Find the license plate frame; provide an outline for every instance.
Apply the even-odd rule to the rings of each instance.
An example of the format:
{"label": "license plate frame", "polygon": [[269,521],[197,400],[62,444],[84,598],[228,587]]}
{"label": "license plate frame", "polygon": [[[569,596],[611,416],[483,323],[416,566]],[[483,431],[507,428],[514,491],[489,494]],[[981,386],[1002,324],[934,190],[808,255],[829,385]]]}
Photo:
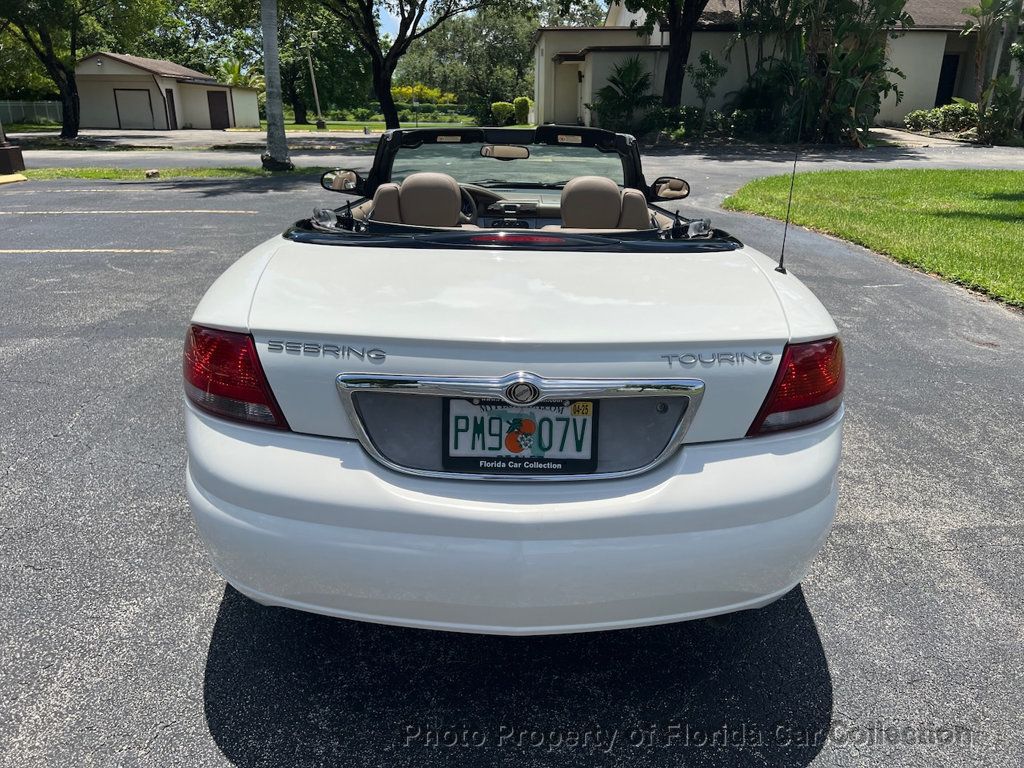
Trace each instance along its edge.
{"label": "license plate frame", "polygon": [[[587,475],[597,472],[599,436],[600,401],[579,399],[554,403],[542,403],[531,406],[511,406],[499,400],[468,398],[442,398],[442,442],[441,451],[442,465],[445,471],[469,474],[508,476]],[[524,456],[496,454],[471,456],[451,455],[452,405],[453,401],[462,401],[475,406],[489,407],[496,411],[518,411],[523,413],[560,415],[554,409],[561,407],[570,415],[574,405],[589,404],[590,414],[586,421],[590,426],[590,458],[556,458],[536,457],[524,452]],[[543,417],[539,416],[537,420],[539,429],[539,422]]]}

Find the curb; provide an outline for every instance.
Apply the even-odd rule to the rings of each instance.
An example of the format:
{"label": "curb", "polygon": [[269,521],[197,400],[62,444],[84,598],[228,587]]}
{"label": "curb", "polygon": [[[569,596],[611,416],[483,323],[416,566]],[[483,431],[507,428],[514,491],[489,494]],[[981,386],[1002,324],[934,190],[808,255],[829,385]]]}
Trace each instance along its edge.
{"label": "curb", "polygon": [[0,185],[11,183],[19,182],[29,180],[25,176],[19,173],[4,175],[0,175]]}

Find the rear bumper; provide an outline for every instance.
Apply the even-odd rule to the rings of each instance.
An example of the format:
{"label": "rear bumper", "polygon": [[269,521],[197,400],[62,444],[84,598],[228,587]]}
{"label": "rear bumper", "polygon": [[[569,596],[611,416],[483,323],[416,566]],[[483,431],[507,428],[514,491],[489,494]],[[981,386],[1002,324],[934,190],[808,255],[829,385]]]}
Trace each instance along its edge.
{"label": "rear bumper", "polygon": [[373,462],[356,442],[253,429],[210,418],[187,406],[188,497],[201,535],[218,570],[239,590],[260,602],[355,619],[426,628],[507,634],[532,634],[599,630],[685,620],[759,606],[779,597],[798,583],[826,537],[835,514],[842,413],[819,425],[784,435],[687,447],[651,473],[627,479],[572,483],[497,483],[424,479],[397,474]]}

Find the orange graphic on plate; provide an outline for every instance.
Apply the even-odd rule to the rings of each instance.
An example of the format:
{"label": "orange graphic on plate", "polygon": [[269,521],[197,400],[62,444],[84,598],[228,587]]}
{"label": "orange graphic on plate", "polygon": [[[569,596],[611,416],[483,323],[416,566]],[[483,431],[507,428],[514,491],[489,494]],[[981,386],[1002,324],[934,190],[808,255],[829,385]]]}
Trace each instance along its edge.
{"label": "orange graphic on plate", "polygon": [[509,421],[509,425],[504,442],[506,449],[513,453],[519,453],[531,447],[533,440],[533,436],[536,430],[536,424],[532,419],[526,418],[514,418]]}

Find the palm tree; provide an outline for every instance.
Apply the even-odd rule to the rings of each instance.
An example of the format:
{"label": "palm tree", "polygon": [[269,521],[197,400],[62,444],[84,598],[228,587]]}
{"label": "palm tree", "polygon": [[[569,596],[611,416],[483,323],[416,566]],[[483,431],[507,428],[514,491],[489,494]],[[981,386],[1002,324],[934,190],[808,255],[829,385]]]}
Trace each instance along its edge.
{"label": "palm tree", "polygon": [[986,100],[986,93],[992,77],[992,65],[998,48],[993,43],[998,41],[997,37],[1005,19],[1011,14],[1010,4],[1005,0],[980,0],[979,5],[965,8],[961,12],[969,18],[961,32],[962,36],[975,35],[974,59],[975,67],[975,90],[980,110]]}
{"label": "palm tree", "polygon": [[284,126],[283,106],[278,45],[277,0],[261,0],[261,20],[263,39],[264,63],[264,74],[266,89],[267,148],[261,157],[264,169],[273,171],[292,170],[294,167],[289,158]]}
{"label": "palm tree", "polygon": [[652,75],[645,67],[639,56],[633,56],[614,65],[612,74],[607,79],[607,84],[596,92],[594,104],[584,105],[596,113],[601,127],[618,131],[641,132],[643,128],[644,116],[659,103],[658,98],[651,93]]}
{"label": "palm tree", "polygon": [[265,84],[263,76],[251,70],[247,70],[245,62],[242,58],[228,58],[220,62],[218,68],[218,78],[222,83],[234,86],[252,88],[258,90],[264,90]]}

